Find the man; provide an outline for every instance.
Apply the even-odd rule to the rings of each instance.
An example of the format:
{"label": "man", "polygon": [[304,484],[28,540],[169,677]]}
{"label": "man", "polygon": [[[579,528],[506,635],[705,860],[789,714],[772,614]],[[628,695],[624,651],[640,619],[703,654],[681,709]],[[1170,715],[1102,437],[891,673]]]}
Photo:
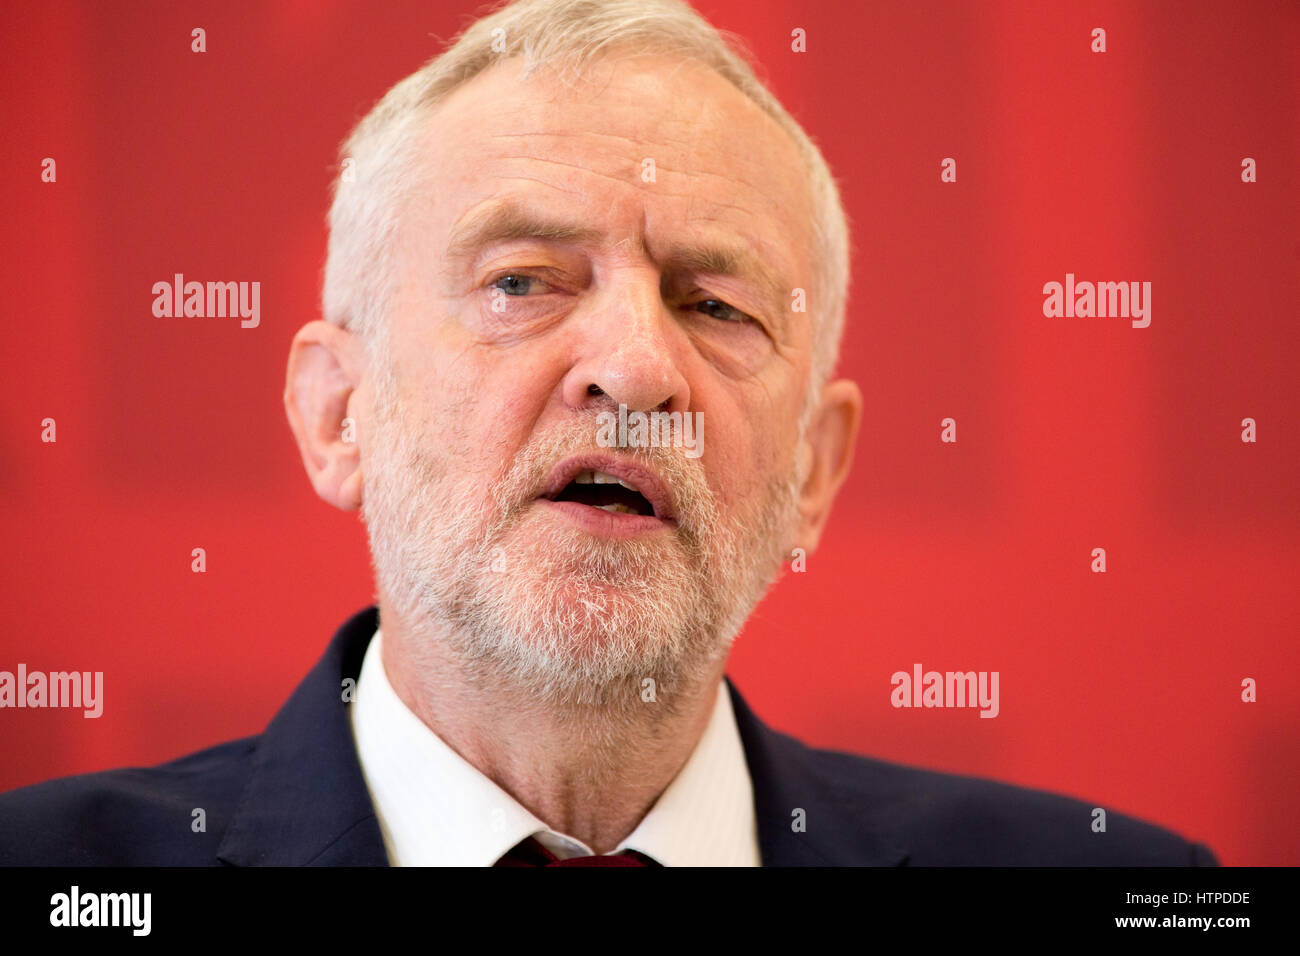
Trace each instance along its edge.
{"label": "man", "polygon": [[[290,355],[284,403],[310,481],[325,502],[362,513],[371,543],[379,605],[352,618],[265,733],[148,770],[124,770],[47,783],[0,797],[0,863],[502,865],[1213,864],[1212,853],[1160,828],[1111,814],[1105,833],[1093,833],[1091,804],[809,748],[762,725],[723,674],[731,641],[795,548],[815,549],[850,464],[863,402],[853,382],[832,379],[849,277],[847,229],[834,182],[815,146],[704,21],[679,2],[522,0],[474,24],[449,51],[391,90],[347,141],[333,207],[323,315],[297,333]],[[205,829],[188,825],[201,807]]]}

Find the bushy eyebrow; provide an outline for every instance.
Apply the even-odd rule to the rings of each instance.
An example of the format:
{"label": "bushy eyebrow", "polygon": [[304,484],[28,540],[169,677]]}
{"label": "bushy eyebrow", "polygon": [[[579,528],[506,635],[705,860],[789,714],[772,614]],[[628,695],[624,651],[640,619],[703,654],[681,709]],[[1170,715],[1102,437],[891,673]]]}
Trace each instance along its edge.
{"label": "bushy eyebrow", "polygon": [[447,257],[453,260],[461,260],[473,256],[491,244],[518,239],[534,239],[557,242],[595,244],[603,237],[602,230],[536,214],[512,202],[505,201],[495,203],[468,219],[457,223],[453,230],[446,252]]}
{"label": "bushy eyebrow", "polygon": [[[454,226],[446,251],[447,260],[458,262],[471,258],[492,244],[521,239],[531,239],[561,243],[597,245],[606,240],[605,230],[535,212],[511,200],[499,200],[461,220]],[[764,263],[744,244],[721,243],[705,245],[683,244],[675,245],[660,264],[664,270],[732,277],[756,285],[773,313],[771,318],[784,324],[787,300],[792,288],[775,276],[771,267]]]}
{"label": "bushy eyebrow", "polygon": [[744,282],[751,282],[757,286],[764,301],[772,311],[771,318],[783,325],[790,291],[774,274],[771,268],[761,261],[747,247],[727,245],[699,246],[682,245],[674,248],[667,258],[665,265],[668,270],[680,270],[689,274],[703,274],[733,277]]}

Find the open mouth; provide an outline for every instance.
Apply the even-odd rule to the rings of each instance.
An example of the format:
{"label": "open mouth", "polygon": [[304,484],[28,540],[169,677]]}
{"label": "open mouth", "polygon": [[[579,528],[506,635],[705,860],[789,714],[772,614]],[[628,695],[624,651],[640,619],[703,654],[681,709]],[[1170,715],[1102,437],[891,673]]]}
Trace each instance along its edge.
{"label": "open mouth", "polygon": [[657,516],[654,506],[636,487],[634,483],[601,471],[587,470],[578,473],[552,500],[575,502],[613,513],[649,516]]}
{"label": "open mouth", "polygon": [[601,536],[628,537],[659,532],[677,523],[675,499],[663,476],[645,463],[607,454],[592,453],[572,456],[556,464],[542,489],[540,497],[591,533]]}

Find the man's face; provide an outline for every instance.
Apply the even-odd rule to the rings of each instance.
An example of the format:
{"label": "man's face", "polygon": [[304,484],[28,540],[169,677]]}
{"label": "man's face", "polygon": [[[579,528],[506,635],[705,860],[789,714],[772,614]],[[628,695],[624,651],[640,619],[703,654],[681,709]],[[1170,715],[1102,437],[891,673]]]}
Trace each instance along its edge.
{"label": "man's face", "polygon": [[[797,512],[799,421],[809,384],[813,313],[792,312],[791,293],[812,283],[810,210],[804,167],[793,140],[726,80],[694,64],[646,57],[602,62],[574,87],[541,73],[521,82],[519,61],[506,61],[453,92],[426,122],[419,178],[397,239],[400,292],[389,312],[375,388],[374,421],[361,437],[364,508],[381,592],[421,640],[449,640],[459,655],[554,700],[589,700],[648,677],[669,685],[716,663],[788,554]],[[602,414],[622,405],[629,411],[686,413],[700,426],[695,447],[610,447],[598,440]],[[599,471],[624,478],[644,500],[585,483]]]}

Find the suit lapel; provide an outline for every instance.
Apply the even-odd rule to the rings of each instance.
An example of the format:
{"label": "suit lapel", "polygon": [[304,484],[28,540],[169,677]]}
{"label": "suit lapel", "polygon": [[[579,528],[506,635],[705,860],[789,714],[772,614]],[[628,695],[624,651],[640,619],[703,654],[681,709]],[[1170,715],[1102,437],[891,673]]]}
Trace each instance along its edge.
{"label": "suit lapel", "polygon": [[351,617],[334,636],[325,655],[310,671],[258,740],[249,780],[237,812],[218,849],[218,858],[234,865],[321,865],[384,866],[388,863],[381,834],[356,753],[347,707],[342,698],[342,680],[357,677],[366,648],[377,626],[378,611],[373,606]]}
{"label": "suit lapel", "polygon": [[771,730],[755,716],[729,678],[727,682],[753,785],[761,858],[763,866],[824,866],[828,865],[897,866],[908,857],[905,848],[870,826],[868,802],[835,771],[832,759],[852,760],[846,755],[820,754],[787,735]]}
{"label": "suit lapel", "polygon": [[[327,650],[258,739],[249,780],[236,813],[219,846],[218,858],[233,865],[300,865],[384,866],[388,864],[380,830],[359,764],[342,689],[343,680],[358,677],[364,654],[378,624],[378,610],[373,606],[354,615],[336,633]],[[863,798],[829,767],[827,757],[770,728],[756,717],[730,680],[726,681],[753,785],[761,858],[763,866],[846,865],[896,866],[907,858],[905,850],[870,827]],[[803,810],[804,830],[795,829],[795,810]]]}

